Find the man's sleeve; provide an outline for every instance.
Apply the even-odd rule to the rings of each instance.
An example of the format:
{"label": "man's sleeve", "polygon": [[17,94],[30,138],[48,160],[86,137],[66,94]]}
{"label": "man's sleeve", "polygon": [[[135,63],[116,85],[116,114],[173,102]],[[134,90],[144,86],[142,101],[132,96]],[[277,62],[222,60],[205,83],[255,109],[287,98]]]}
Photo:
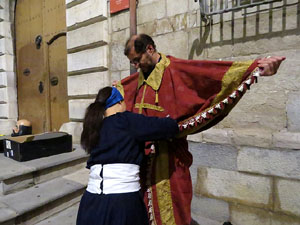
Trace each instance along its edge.
{"label": "man's sleeve", "polygon": [[188,113],[182,113],[178,121],[180,129],[179,137],[203,131],[215,125],[228,115],[228,114],[241,98],[243,95],[257,79],[259,72],[256,61],[235,62],[215,61],[198,61],[192,60],[183,70],[184,63],[188,64],[188,60],[183,63],[178,63],[177,68],[185,71],[177,74],[176,78],[174,74],[174,87],[179,84],[183,86],[189,91],[193,90],[194,97],[187,94],[185,95],[177,96],[177,102],[181,105],[183,105],[185,101],[192,105]]}

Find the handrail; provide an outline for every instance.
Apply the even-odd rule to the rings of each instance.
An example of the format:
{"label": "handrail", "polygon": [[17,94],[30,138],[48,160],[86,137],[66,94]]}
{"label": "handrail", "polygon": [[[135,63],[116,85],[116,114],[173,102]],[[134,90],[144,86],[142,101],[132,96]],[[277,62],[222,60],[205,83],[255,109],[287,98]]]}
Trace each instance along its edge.
{"label": "handrail", "polygon": [[[217,14],[222,14],[227,12],[236,11],[246,8],[248,8],[265,4],[268,4],[276,2],[281,2],[284,0],[199,0],[201,18],[205,21],[207,21],[208,17],[210,17]],[[197,0],[195,0],[196,3]]]}

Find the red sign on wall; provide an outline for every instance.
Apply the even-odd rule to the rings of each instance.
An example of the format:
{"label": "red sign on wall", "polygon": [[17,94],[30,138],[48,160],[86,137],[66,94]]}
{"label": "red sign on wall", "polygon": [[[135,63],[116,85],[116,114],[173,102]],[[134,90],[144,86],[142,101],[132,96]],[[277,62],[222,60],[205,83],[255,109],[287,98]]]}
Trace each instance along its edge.
{"label": "red sign on wall", "polygon": [[129,7],[129,0],[110,0],[110,13],[115,13],[125,9],[128,9]]}

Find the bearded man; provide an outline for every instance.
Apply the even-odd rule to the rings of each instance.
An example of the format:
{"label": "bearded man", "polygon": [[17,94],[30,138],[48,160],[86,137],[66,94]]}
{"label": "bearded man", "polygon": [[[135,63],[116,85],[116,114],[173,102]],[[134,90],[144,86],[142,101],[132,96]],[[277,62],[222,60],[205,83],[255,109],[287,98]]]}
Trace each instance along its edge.
{"label": "bearded man", "polygon": [[151,143],[145,151],[147,156],[144,165],[141,169],[141,177],[145,203],[148,210],[150,223],[159,225],[166,224],[190,225],[191,217],[192,184],[189,169],[192,163],[192,155],[188,150],[187,135],[205,130],[216,124],[224,118],[238,101],[247,89],[256,79],[258,75],[267,76],[275,74],[280,64],[286,57],[271,57],[243,62],[187,60],[180,59],[160,53],[156,50],[156,46],[151,37],[145,34],[131,36],[126,43],[124,52],[133,66],[140,70],[117,83],[117,87],[123,95],[127,106],[127,110],[133,112],[151,116],[164,117],[169,116],[178,121],[181,132],[177,139],[170,141],[162,141]]}

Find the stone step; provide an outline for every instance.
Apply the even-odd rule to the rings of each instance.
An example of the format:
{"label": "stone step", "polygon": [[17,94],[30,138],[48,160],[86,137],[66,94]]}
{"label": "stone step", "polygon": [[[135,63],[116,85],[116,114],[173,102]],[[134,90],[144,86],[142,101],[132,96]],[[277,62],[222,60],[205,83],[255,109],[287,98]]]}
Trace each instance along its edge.
{"label": "stone step", "polygon": [[79,206],[79,203],[74,204],[76,205],[71,206],[68,208],[40,222],[34,225],[75,225],[76,223],[77,214]]}
{"label": "stone step", "polygon": [[70,174],[50,180],[26,189],[0,197],[0,225],[25,224],[35,224],[48,218],[78,203],[87,184],[89,170],[84,168]]}
{"label": "stone step", "polygon": [[30,187],[73,172],[85,167],[88,156],[85,151],[81,149],[79,145],[75,145],[74,148],[75,150],[71,152],[51,156],[25,162],[19,162],[6,157],[2,154],[0,154],[0,163],[1,167],[0,172],[0,196],[5,195],[19,191],[24,189]]}

